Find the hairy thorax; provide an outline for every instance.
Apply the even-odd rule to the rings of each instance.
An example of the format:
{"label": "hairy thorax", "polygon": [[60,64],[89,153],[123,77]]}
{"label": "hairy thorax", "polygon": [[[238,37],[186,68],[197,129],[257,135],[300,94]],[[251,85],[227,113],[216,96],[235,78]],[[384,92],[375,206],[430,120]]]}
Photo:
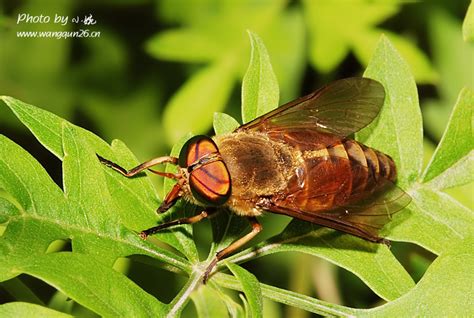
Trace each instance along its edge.
{"label": "hairy thorax", "polygon": [[256,204],[261,197],[276,195],[285,188],[288,181],[292,174],[292,168],[297,159],[292,153],[289,147],[282,143],[270,140],[266,135],[258,133],[242,132],[214,137],[220,153],[230,173],[232,185],[232,193],[226,205],[234,212],[240,215],[252,216],[259,215],[263,212],[260,209],[256,208]]}

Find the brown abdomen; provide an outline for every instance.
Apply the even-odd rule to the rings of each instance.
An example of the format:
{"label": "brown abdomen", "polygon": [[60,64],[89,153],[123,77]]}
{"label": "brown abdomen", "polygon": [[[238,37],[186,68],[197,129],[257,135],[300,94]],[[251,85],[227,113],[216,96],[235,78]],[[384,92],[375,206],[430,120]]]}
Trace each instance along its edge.
{"label": "brown abdomen", "polygon": [[[396,181],[396,167],[391,157],[383,153],[352,140],[343,140],[341,144],[346,152],[351,164],[352,170],[357,172],[358,166],[367,167],[367,175],[368,179],[365,188],[369,188],[372,187],[371,182],[373,181],[377,182],[379,178],[384,178],[391,181]],[[360,183],[361,188],[365,186]]]}
{"label": "brown abdomen", "polygon": [[303,162],[296,170],[295,174],[290,180],[287,188],[280,198],[274,198],[276,204],[279,200],[279,205],[283,204],[289,208],[314,212],[331,210],[340,207],[348,206],[369,197],[375,192],[386,184],[386,180],[392,181],[396,180],[396,169],[393,160],[387,155],[352,140],[347,139],[340,141],[329,147],[321,147],[317,150],[301,151]]}

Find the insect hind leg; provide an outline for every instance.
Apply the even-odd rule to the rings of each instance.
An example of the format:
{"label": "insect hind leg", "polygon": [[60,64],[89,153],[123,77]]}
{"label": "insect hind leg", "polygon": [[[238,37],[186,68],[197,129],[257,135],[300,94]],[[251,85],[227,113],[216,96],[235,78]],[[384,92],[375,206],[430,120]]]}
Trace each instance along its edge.
{"label": "insect hind leg", "polygon": [[248,219],[251,224],[252,228],[251,232],[240,238],[235,241],[225,248],[218,252],[217,252],[215,257],[208,267],[206,269],[203,276],[203,283],[205,284],[207,281],[211,272],[218,262],[226,257],[244,245],[252,239],[262,230],[262,226],[255,217],[248,217]]}

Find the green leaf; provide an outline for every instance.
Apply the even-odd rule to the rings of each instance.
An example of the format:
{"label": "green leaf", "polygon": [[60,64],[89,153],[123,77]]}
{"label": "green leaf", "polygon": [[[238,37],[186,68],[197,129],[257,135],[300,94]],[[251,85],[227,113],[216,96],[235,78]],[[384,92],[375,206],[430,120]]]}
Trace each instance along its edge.
{"label": "green leaf", "polygon": [[[275,20],[264,32],[260,34],[265,41],[265,45],[271,57],[272,66],[278,80],[280,93],[280,103],[294,99],[301,91],[301,87],[306,64],[306,35],[304,22],[301,10],[297,7],[287,9],[280,15],[279,19]],[[247,67],[247,62],[243,66]]]}
{"label": "green leaf", "polygon": [[[136,208],[128,207],[132,210],[126,210],[116,203],[123,202],[123,198],[115,198],[111,196],[103,172],[104,168],[96,158],[95,152],[81,135],[80,130],[76,129],[71,124],[65,124],[64,135],[63,137],[64,143],[63,147],[65,155],[63,162],[63,174],[65,194],[71,204],[76,207],[76,213],[80,212],[83,216],[88,227],[97,231],[106,233],[109,228],[115,228],[114,224],[124,224],[130,218],[130,214],[136,215]],[[183,233],[175,231],[162,238],[163,241],[168,242],[180,250],[190,259],[194,260],[198,258],[196,248],[193,241]],[[89,249],[90,242],[84,242],[84,246],[80,248]],[[116,259],[112,254],[111,264]],[[90,213],[94,214],[94,218],[89,217]],[[102,259],[106,259],[105,253]],[[121,176],[124,182],[125,177]],[[138,229],[143,231],[143,227]],[[79,248],[78,243],[75,248]]]}
{"label": "green leaf", "polygon": [[[354,35],[358,35],[362,34],[368,30],[374,25],[378,24],[398,11],[398,6],[391,3],[373,3],[369,4],[363,1],[353,1],[344,3],[336,1],[312,1],[308,0],[303,2],[306,22],[308,28],[309,38],[309,55],[311,63],[319,70],[325,73],[329,72],[340,64],[351,48]],[[345,22],[340,24],[334,23],[334,17],[338,17],[338,20]],[[327,27],[331,25],[331,30],[329,33]]]}
{"label": "green leaf", "polygon": [[221,43],[210,37],[210,35],[193,28],[182,28],[180,29],[173,29],[169,31],[165,31],[157,34],[147,41],[146,46],[146,51],[152,56],[158,58],[172,61],[191,62],[205,62],[217,60],[221,55]]}
{"label": "green leaf", "polygon": [[215,113],[214,114],[214,119],[213,123],[214,129],[216,135],[220,135],[228,133],[230,133],[240,126],[239,122],[231,116],[224,113],[217,112]]}
{"label": "green leaf", "polygon": [[[158,153],[164,153],[169,150],[164,140],[164,133],[161,123],[161,118],[157,116],[157,112],[162,110],[157,105],[162,105],[161,96],[163,89],[150,79],[143,79],[143,83],[136,83],[139,89],[131,92],[127,92],[126,96],[119,94],[112,96],[108,93],[101,92],[97,93],[90,91],[84,92],[81,97],[82,106],[81,111],[93,121],[95,127],[100,127],[101,136],[105,140],[120,139],[126,144],[131,146],[134,153],[142,158],[146,159],[150,158]],[[133,104],[133,109],[129,106]]]}
{"label": "green leaf", "polygon": [[[67,122],[66,120],[58,116],[47,111],[8,96],[0,96],[0,99],[4,101],[6,105],[10,108],[20,121],[29,129],[42,145],[57,157],[62,160],[64,155],[62,147],[63,145],[62,134],[63,124]],[[107,143],[91,132],[82,128],[77,127],[88,141],[96,147],[96,151],[100,151],[107,152],[109,147]]]}
{"label": "green leaf", "polygon": [[212,117],[214,112],[223,110],[226,102],[232,90],[235,76],[232,65],[229,61],[225,60],[202,69],[187,82],[184,85],[172,98],[166,107],[163,117],[163,123],[167,140],[169,144],[174,144],[187,133],[201,134],[206,132],[212,124]]}
{"label": "green leaf", "polygon": [[429,186],[437,189],[442,190],[469,184],[474,181],[474,152],[472,149],[467,155],[460,159],[454,164],[429,182]]}
{"label": "green leaf", "polygon": [[[63,150],[64,154],[63,163],[63,178],[64,194],[70,204],[76,208],[75,212],[79,218],[83,218],[89,229],[94,230],[107,232],[107,229],[120,222],[118,211],[118,207],[114,205],[112,198],[107,188],[105,177],[100,163],[96,158],[95,152],[87,143],[81,135],[79,131],[69,124],[63,123]],[[89,218],[89,214],[94,214],[93,218]]]}
{"label": "green leaf", "polygon": [[[72,301],[71,300],[68,296],[63,293],[59,291],[56,291],[52,296],[48,302],[48,308],[71,314],[73,313],[73,311],[77,316],[77,312],[74,312],[75,305],[77,309],[77,307],[76,302]],[[81,309],[84,308],[81,305]]]}
{"label": "green leaf", "polygon": [[77,253],[63,252],[59,253],[46,254],[25,260],[15,259],[17,271],[23,272],[43,280],[67,294],[68,296],[102,316],[129,316],[134,315],[145,316],[149,315],[164,316],[165,305],[161,303],[123,275],[106,266],[100,261],[99,257]]}
{"label": "green leaf", "polygon": [[[438,176],[459,161],[468,156],[474,147],[474,142],[472,128],[472,110],[474,106],[474,93],[465,87],[459,95],[458,100],[452,112],[448,125],[427,169],[423,178],[423,182],[427,182]],[[459,183],[454,183],[454,185],[461,185],[474,180],[473,173],[464,173],[464,175],[459,174],[460,178]],[[463,160],[467,162],[466,167],[469,165],[469,160]],[[440,182],[446,182],[442,177]]]}
{"label": "green leaf", "polygon": [[388,301],[398,298],[412,288],[414,284],[410,276],[385,245],[371,243],[356,237],[326,228],[321,228],[307,222],[293,220],[282,233],[249,249],[243,251],[229,258],[233,263],[239,263],[251,259],[279,252],[285,252],[296,251],[321,257],[355,274],[377,294]]}
{"label": "green leaf", "polygon": [[[400,57],[386,38],[383,36],[366,71],[365,76],[381,81],[386,90],[386,99],[385,104],[378,119],[356,135],[359,140],[368,145],[391,155],[397,164],[399,185],[411,195],[413,202],[406,210],[394,215],[394,219],[386,227],[390,239],[414,242],[435,253],[444,251],[446,238],[453,240],[460,240],[471,230],[472,214],[464,207],[445,194],[438,192],[428,185],[419,183],[423,155],[422,148],[422,125],[415,84],[406,64]],[[460,137],[468,140],[468,137]]]}
{"label": "green leaf", "polygon": [[[7,229],[17,220],[22,218],[26,214],[36,215],[40,217],[49,215],[53,218],[61,218],[61,216],[68,213],[69,208],[62,192],[56,184],[51,179],[44,169],[35,161],[22,149],[4,136],[0,136],[0,188],[4,189],[16,202],[21,210],[19,214],[6,213],[10,220]],[[6,237],[7,233],[3,235]]]}
{"label": "green leaf", "polygon": [[[150,179],[146,177],[131,178],[127,178],[106,167],[102,166],[101,172],[106,176],[107,188],[114,201],[118,206],[117,212],[121,217],[121,221],[126,226],[137,231],[143,230],[145,227],[154,225],[156,222],[156,217],[154,211],[159,204],[155,191]],[[119,164],[124,167],[129,168],[136,166],[139,162],[125,144],[119,140],[113,140],[111,147],[111,151],[101,152],[101,155]],[[96,158],[89,158],[95,162]]]}
{"label": "green leaf", "polygon": [[196,308],[197,316],[201,318],[208,317],[228,317],[228,311],[226,305],[223,300],[221,296],[212,288],[205,285],[201,285],[192,293],[191,298]]}
{"label": "green leaf", "polygon": [[473,42],[474,40],[474,5],[472,1],[471,2],[469,6],[463,23],[463,33],[464,41],[469,42]]}
{"label": "green leaf", "polygon": [[252,46],[250,62],[249,66],[243,80],[242,87],[242,117],[243,123],[247,123],[255,118],[268,112],[278,107],[279,95],[279,89],[277,80],[271,65],[268,53],[262,41],[255,33],[248,31]]}
{"label": "green leaf", "polygon": [[[82,189],[68,188],[68,200],[41,167],[26,152],[4,137],[1,137],[0,170],[0,186],[13,196],[22,209],[20,215],[10,218],[7,228],[2,238],[0,253],[1,281],[25,272],[26,273],[38,277],[65,291],[70,297],[104,315],[112,315],[114,311],[125,312],[142,308],[153,308],[157,313],[161,303],[147,297],[145,293],[127,279],[104,264],[121,255],[134,254],[145,254],[158,256],[155,251],[149,252],[150,248],[143,248],[141,253],[137,247],[142,244],[138,238],[134,240],[134,234],[121,230],[118,224],[110,223],[106,218],[99,222],[100,217],[94,214],[92,208],[87,215],[81,214],[80,209],[74,210],[80,213],[72,213],[71,191],[79,191],[74,195],[81,195]],[[84,255],[77,253],[59,253],[45,254],[49,244],[55,240],[68,238],[72,238],[73,251],[89,252],[102,255],[100,259],[96,259],[91,255]],[[125,287],[114,289],[116,299],[106,300],[110,295],[111,285]],[[67,146],[65,161],[68,161],[69,152],[74,150]],[[80,205],[86,207],[89,201],[86,201]],[[87,187],[86,182],[77,182]],[[85,293],[86,289],[92,292]],[[169,257],[169,252],[165,252]],[[140,303],[135,302],[140,299]]]}
{"label": "green leaf", "polygon": [[[90,201],[86,201],[79,207],[71,203],[75,199],[66,199],[63,193],[53,182],[42,167],[25,151],[5,137],[0,136],[0,187],[4,189],[13,197],[20,208],[20,214],[10,217],[5,232],[2,237],[2,246],[4,254],[0,253],[0,257],[10,259],[32,258],[47,251],[49,245],[54,241],[72,239],[72,247],[83,252],[100,253],[104,262],[111,262],[118,257],[123,257],[134,254],[147,255],[161,260],[186,271],[187,266],[180,257],[140,239],[137,234],[123,228],[119,222],[111,222],[106,218],[102,218],[106,213],[110,214],[117,211],[106,211],[93,207],[87,213],[83,210]],[[5,280],[15,276],[17,272],[15,268],[5,267],[0,273],[0,280]],[[81,194],[73,194],[77,197]]]}
{"label": "green leaf", "polygon": [[411,317],[415,316],[434,317],[466,317],[472,315],[474,308],[472,300],[474,273],[472,270],[461,270],[466,269],[474,268],[474,255],[472,252],[472,246],[474,246],[474,240],[471,235],[461,242],[450,244],[450,247],[432,263],[423,277],[416,286],[409,292],[398,299],[379,307],[367,310],[360,310],[358,316],[363,317]]}
{"label": "green leaf", "polygon": [[19,301],[41,305],[45,305],[43,301],[19,278],[12,278],[12,279],[5,281],[1,283],[1,287],[17,301]]}
{"label": "green leaf", "polygon": [[[167,2],[160,2],[159,9],[159,14],[172,21],[179,22],[183,27],[165,31],[155,36],[148,42],[155,57],[172,61],[201,62],[212,62],[206,68],[218,63],[225,61],[233,73],[232,84],[244,74],[248,61],[247,51],[249,46],[249,40],[243,36],[246,30],[251,29],[258,33],[268,42],[267,47],[275,58],[273,62],[277,75],[281,80],[281,91],[285,100],[293,98],[298,89],[304,67],[304,28],[299,10],[295,9],[286,10],[286,0],[266,1],[257,4],[254,0],[248,1],[232,1],[223,3],[216,7],[214,2],[205,0],[198,4]],[[205,107],[213,112],[222,111],[222,105],[227,102],[227,97],[220,105],[213,102],[216,98],[213,91],[191,90],[186,93],[189,97],[189,102],[175,108],[172,122],[167,123],[168,143],[172,144],[183,132],[187,126],[186,132],[195,125],[190,121],[180,125],[179,120],[190,116],[180,116],[178,109],[183,108],[186,113],[191,113],[194,121],[202,122],[201,132],[192,128],[193,133],[206,132],[210,127],[210,119],[195,113],[194,101],[203,99],[203,95],[209,97],[209,102]],[[219,75],[211,84],[211,88],[216,85],[228,79]],[[188,81],[190,83],[195,81],[196,76],[200,76],[200,71],[195,71]],[[177,127],[177,132],[172,132],[173,125]],[[187,82],[182,89],[186,91]],[[180,89],[177,95],[182,94]]]}
{"label": "green leaf", "polygon": [[19,210],[15,204],[14,204],[6,198],[2,197],[1,196],[4,195],[0,189],[0,211],[1,211],[0,216],[0,224],[6,222],[12,217],[19,214]]}
{"label": "green leaf", "polygon": [[186,283],[179,292],[174,298],[167,306],[167,317],[179,317],[182,311],[188,302],[194,290],[196,290],[202,283],[202,271],[195,267],[194,270],[189,277]]}
{"label": "green leaf", "polygon": [[[425,130],[438,140],[441,138],[448,121],[452,108],[456,101],[461,90],[466,87],[474,91],[474,77],[471,70],[472,68],[474,52],[474,46],[463,41],[461,31],[461,24],[457,18],[442,10],[430,10],[428,13],[428,29],[429,43],[432,50],[434,64],[440,75],[437,89],[441,99],[428,99],[422,106]],[[450,50],[446,50],[449,46]]]}
{"label": "green leaf", "polygon": [[[313,66],[325,74],[333,71],[352,49],[361,64],[365,65],[370,61],[370,56],[377,44],[379,37],[383,34],[387,34],[410,66],[417,81],[425,83],[432,83],[439,79],[429,60],[423,52],[410,42],[385,30],[375,27],[399,11],[400,4],[394,1],[384,1],[372,2],[360,0],[347,1],[343,2],[334,0],[320,1],[304,1],[305,15],[309,36],[309,57]],[[334,23],[334,17],[337,17],[338,21],[344,21],[344,23]]]}
{"label": "green leaf", "polygon": [[273,301],[268,298],[264,298],[263,301],[263,312],[265,313],[265,317],[280,318],[284,317],[283,316],[283,312],[280,308],[279,304]]}
{"label": "green leaf", "polygon": [[[214,253],[227,247],[233,242],[246,234],[250,232],[249,223],[247,219],[237,215],[234,213],[220,213],[211,219],[213,237],[213,241],[210,252],[210,256],[214,257],[213,256]],[[223,264],[218,264],[218,267],[223,266]]]}
{"label": "green leaf", "polygon": [[209,14],[208,10],[205,10],[211,1],[207,0],[202,0],[198,2],[177,2],[173,0],[163,0],[156,3],[156,14],[165,21],[169,23],[178,23],[182,24],[191,25],[197,24],[200,20],[204,20],[207,18],[210,18],[206,15]]}
{"label": "green leaf", "polygon": [[[18,117],[31,131],[45,147],[62,160],[64,156],[63,147],[63,125],[73,128],[75,134],[82,144],[87,143],[84,147],[91,148],[84,153],[93,151],[125,167],[132,167],[138,165],[138,161],[124,145],[118,141],[114,142],[111,148],[102,140],[91,132],[71,124],[59,117],[46,111],[12,98],[3,96],[2,98]],[[118,205],[116,213],[120,214],[122,223],[137,231],[156,225],[157,219],[155,211],[159,204],[149,178],[127,178],[104,166],[101,169],[108,175],[107,182],[108,189],[113,195],[114,203]],[[190,247],[193,243],[191,238],[187,237],[188,244],[184,244],[181,235],[177,232],[159,233],[161,239],[181,251],[193,251],[184,249],[184,245]],[[85,161],[99,163],[95,156],[82,159]],[[169,261],[174,262],[173,257],[166,257]],[[133,234],[139,242],[141,241],[136,234]],[[104,223],[107,219],[96,221]],[[192,257],[197,253],[187,255]],[[146,249],[153,245],[149,244]],[[80,155],[84,154],[79,150]],[[166,216],[162,215],[161,220]],[[170,256],[171,254],[165,251]]]}
{"label": "green leaf", "polygon": [[[130,314],[163,316],[168,310],[170,315],[179,315],[193,293],[200,284],[204,263],[192,265],[182,257],[152,244],[154,237],[147,241],[140,240],[135,232],[177,216],[189,215],[192,211],[181,204],[167,214],[156,216],[155,210],[159,203],[150,180],[143,175],[128,179],[99,164],[95,156],[96,152],[128,168],[138,165],[138,161],[122,142],[114,141],[111,147],[95,135],[48,113],[8,97],[3,97],[5,101],[45,146],[64,161],[64,192],[52,182],[42,167],[19,147],[7,139],[0,136],[0,222],[5,222],[0,229],[0,281],[24,273],[38,277],[99,314],[109,316],[121,315],[115,309]],[[416,243],[436,253],[447,256],[456,244],[473,243],[466,238],[474,231],[473,212],[438,190],[472,181],[472,151],[463,155],[446,151],[458,143],[442,141],[432,162],[438,161],[438,173],[428,182],[420,182],[421,119],[417,111],[417,97],[405,66],[384,38],[372,60],[371,72],[385,81],[389,99],[379,119],[369,129],[377,136],[359,135],[377,148],[389,152],[397,162],[402,187],[414,198],[410,208],[397,214],[388,226],[391,238]],[[351,236],[294,221],[282,234],[257,246],[255,250],[245,250],[229,260],[241,262],[276,252],[297,251],[326,258],[356,274],[381,297],[390,300],[412,294],[413,282],[387,248],[369,243]],[[190,128],[194,123],[203,133],[209,129],[211,116],[199,118],[199,107],[214,103],[213,86],[218,87],[219,103],[211,105],[209,109],[222,109],[229,94],[219,88],[222,79],[231,87],[239,72],[247,41],[227,35],[240,30],[239,23],[244,24],[239,11],[229,13],[236,7],[229,3],[214,8],[217,13],[187,12],[184,16],[193,16],[193,22],[183,22],[183,31],[192,30],[185,45],[195,48],[201,46],[203,51],[171,52],[180,36],[186,39],[186,34],[162,33],[163,58],[193,61],[214,61],[203,70],[208,71],[220,64],[229,69],[228,78],[216,75],[200,87],[204,90],[194,89],[184,101],[192,102],[182,106],[184,113],[168,123],[168,131],[182,122]],[[216,274],[195,302],[202,314],[208,308],[218,315],[242,315],[242,309],[222,293],[216,283],[245,292],[248,299],[256,296],[247,285],[250,281],[266,297],[323,315],[354,316],[373,312],[329,304],[310,297],[262,284],[245,271],[239,275],[233,271],[237,279]],[[169,305],[157,301],[121,274],[111,269],[111,265],[118,258],[134,254],[147,255],[161,260],[175,271],[191,273],[188,283]],[[283,1],[271,7],[262,5],[248,12],[260,26],[259,34],[268,35],[267,47],[272,53],[270,43],[280,39],[269,31],[280,30],[286,35],[294,33],[295,43],[301,42],[302,32],[298,26],[298,8],[293,6],[295,20],[287,25],[275,17]],[[155,236],[181,252],[193,263],[199,262],[191,225],[160,233]],[[245,220],[234,215],[225,220],[212,220],[217,239],[212,246],[210,255],[246,231]],[[375,42],[377,31],[374,27],[391,15],[391,10],[363,10],[364,34]],[[352,48],[360,60],[368,59],[368,50],[355,32],[352,42],[341,42],[343,56]],[[231,116],[214,115],[215,133],[228,133],[238,124]],[[213,39],[211,29],[193,27],[205,23],[228,40],[217,51],[200,38],[201,34]],[[73,252],[55,253],[51,247],[58,240],[71,240]],[[472,140],[462,128],[457,140]],[[279,41],[287,44],[288,50],[277,54],[290,56],[292,42]],[[287,61],[287,70],[293,70],[291,59],[280,57],[280,63]],[[409,119],[401,131],[395,131],[404,116]],[[458,159],[450,161],[438,154],[444,152]],[[302,59],[297,57],[294,69],[302,68]],[[336,44],[333,63],[341,58]],[[400,315],[397,308],[387,307],[389,313]],[[418,299],[426,308],[432,300]],[[407,159],[408,148],[413,146],[415,152]],[[172,152],[177,154],[182,143],[178,142]],[[274,72],[285,74],[284,68],[280,65]],[[227,9],[228,15],[211,19]],[[406,42],[415,55],[419,50]],[[429,63],[423,66],[426,73],[431,70]],[[417,77],[421,68],[415,65]],[[256,4],[250,0],[243,6]],[[109,303],[108,296],[117,298]],[[211,7],[213,1],[204,1]],[[168,182],[165,189],[173,184]]]}
{"label": "green leaf", "polygon": [[229,268],[234,275],[240,282],[242,284],[242,288],[245,294],[249,304],[251,315],[251,317],[255,318],[263,316],[262,310],[263,306],[262,294],[259,283],[256,277],[248,271],[237,265],[232,263],[226,262],[227,267]]}
{"label": "green leaf", "polygon": [[[151,182],[150,178],[127,178],[106,167],[101,167],[108,177],[107,182],[108,188],[115,203],[119,205],[118,213],[122,214],[122,221],[124,225],[138,232],[164,222],[168,220],[170,214],[163,214],[157,215],[156,210],[160,203],[156,196],[156,192]],[[179,250],[190,259],[197,259],[197,251],[194,242],[188,234],[180,231],[163,231],[153,236]],[[105,156],[108,158],[120,164],[125,167],[130,168],[138,165],[139,163],[135,157],[125,145],[119,140],[112,141],[112,148],[113,154]],[[104,156],[106,154],[100,153]]]}
{"label": "green leaf", "polygon": [[[474,90],[474,79],[471,72],[472,58],[474,55],[474,46],[463,41],[461,31],[461,24],[457,18],[442,10],[432,10],[428,17],[428,26],[430,45],[432,48],[434,62],[441,75],[438,87],[442,99],[446,100],[445,106],[449,109],[445,114],[447,123],[448,115],[456,100],[461,89],[464,87]],[[450,46],[451,50],[445,48]],[[444,129],[445,125],[440,128]]]}
{"label": "green leaf", "polygon": [[383,84],[386,93],[385,102],[378,119],[356,134],[356,138],[363,143],[388,154],[395,160],[399,174],[398,179],[402,187],[414,182],[420,174],[422,166],[423,151],[422,134],[422,120],[418,100],[416,85],[407,64],[401,57],[387,38],[382,36],[371,60],[363,76],[374,79]]}
{"label": "green leaf", "polygon": [[372,54],[377,44],[381,34],[383,34],[388,37],[393,45],[404,59],[410,67],[411,72],[418,83],[435,83],[438,81],[439,77],[436,71],[433,67],[428,57],[408,40],[394,33],[386,31],[382,31],[375,29],[374,31],[370,31],[357,35],[358,40],[354,42],[354,53],[363,65],[368,65]]}
{"label": "green leaf", "polygon": [[[262,295],[267,298],[287,305],[298,307],[310,312],[325,316],[346,317],[353,317],[358,310],[322,301],[318,299],[283,289],[260,283],[260,286],[262,291]],[[235,290],[243,290],[241,283],[235,277],[221,273],[217,273],[213,279],[222,286]]]}
{"label": "green leaf", "polygon": [[[355,309],[327,303],[310,297],[264,284],[260,284],[264,296],[276,301],[301,308],[316,313],[327,316],[354,317],[352,316],[387,317],[434,316],[468,316],[473,309],[473,305],[471,300],[473,275],[472,271],[453,270],[463,268],[472,268],[474,264],[474,257],[471,251],[474,240],[473,236],[468,236],[463,242],[448,244],[447,252],[443,254],[434,261],[418,284],[412,289],[399,298],[384,305],[370,309]],[[222,285],[232,289],[243,290],[236,278],[220,273],[215,276],[215,281]]]}
{"label": "green leaf", "polygon": [[413,200],[408,209],[396,214],[393,219],[386,227],[389,233],[388,238],[393,240],[411,242],[415,243],[436,254],[442,253],[448,248],[447,241],[454,241],[461,242],[468,235],[474,231],[474,216],[471,210],[464,206],[447,194],[431,188],[429,184],[415,184],[409,192]]}
{"label": "green leaf", "polygon": [[233,297],[226,292],[223,288],[214,282],[210,280],[209,284],[213,289],[214,291],[226,305],[228,313],[229,313],[230,317],[243,317],[245,316],[245,312],[243,307],[233,299]]}
{"label": "green leaf", "polygon": [[62,318],[74,317],[73,316],[51,309],[39,305],[23,302],[11,302],[0,305],[0,316],[5,318],[12,317],[18,318],[39,317]]}
{"label": "green leaf", "polygon": [[62,124],[65,120],[51,113],[30,105],[8,96],[1,96],[1,98],[14,113],[28,128],[43,145],[52,153],[61,160],[63,156],[61,131],[62,133]]}
{"label": "green leaf", "polygon": [[390,233],[389,238],[394,240],[412,242],[417,244],[436,254],[444,252],[448,246],[446,242],[456,241],[461,242],[468,235],[474,231],[474,215],[471,210],[461,204],[450,196],[442,192],[430,188],[429,185],[417,184],[409,193],[414,201],[409,207],[409,211],[404,211],[396,214],[392,222],[389,223],[387,227]]}

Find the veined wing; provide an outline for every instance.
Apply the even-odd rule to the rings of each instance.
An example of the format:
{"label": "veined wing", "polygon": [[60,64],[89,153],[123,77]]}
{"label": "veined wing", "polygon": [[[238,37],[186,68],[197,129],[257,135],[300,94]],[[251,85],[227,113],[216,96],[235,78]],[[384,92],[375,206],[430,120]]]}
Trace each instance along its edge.
{"label": "veined wing", "polygon": [[316,129],[321,132],[335,134],[344,137],[358,131],[373,121],[378,114],[383,104],[385,96],[384,88],[379,82],[366,78],[348,78],[333,82],[314,92],[286,104],[239,127],[236,131],[250,130],[263,132],[278,131],[295,128],[302,129]]}
{"label": "veined wing", "polygon": [[378,234],[380,229],[389,222],[393,214],[401,210],[409,204],[411,200],[410,196],[392,182],[380,174],[376,174],[370,169],[347,158],[331,155],[331,156],[306,159],[306,167],[298,173],[289,181],[287,189],[278,196],[267,198],[262,203],[260,207],[270,212],[287,215],[299,219],[335,229],[361,237],[371,241],[379,242],[383,240]]}

